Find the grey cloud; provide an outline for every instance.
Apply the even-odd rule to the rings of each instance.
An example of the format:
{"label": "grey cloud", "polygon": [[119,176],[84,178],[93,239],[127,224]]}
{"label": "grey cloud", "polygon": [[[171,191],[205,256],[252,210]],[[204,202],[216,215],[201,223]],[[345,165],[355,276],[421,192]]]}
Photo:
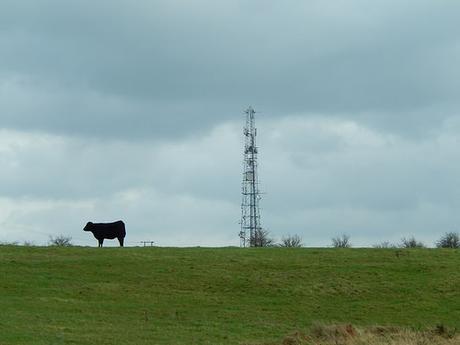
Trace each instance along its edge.
{"label": "grey cloud", "polygon": [[54,198],[100,198],[118,191],[156,187],[159,192],[192,195],[207,199],[224,200],[234,200],[239,198],[240,150],[240,129],[231,124],[225,124],[214,129],[203,136],[164,143],[153,141],[128,141],[124,140],[112,141],[63,137],[38,133],[0,131],[0,162],[3,166],[0,177],[3,182],[0,186],[0,195],[11,197]]}
{"label": "grey cloud", "polygon": [[[425,124],[420,131],[439,126],[439,121],[452,115],[458,105],[457,96],[460,80],[456,66],[459,56],[457,16],[460,6],[454,2],[412,1],[403,4],[393,1],[366,3],[361,1],[328,3],[292,1],[289,5],[266,1],[232,2],[139,1],[65,2],[47,1],[18,3],[6,1],[1,4],[2,28],[0,35],[0,76],[29,76],[26,87],[33,94],[53,100],[53,106],[41,108],[38,100],[21,99],[37,110],[18,114],[0,115],[8,127],[42,128],[60,132],[74,132],[96,136],[109,132],[125,136],[164,137],[206,130],[222,121],[234,119],[248,103],[252,103],[271,116],[283,116],[295,113],[320,113],[326,116],[340,116],[344,113],[355,119],[360,117],[370,124],[385,129],[411,133],[418,123]],[[416,119],[406,113],[420,113]],[[443,114],[439,114],[436,107],[443,107]],[[423,110],[435,107],[430,113]]]}
{"label": "grey cloud", "polygon": [[[311,244],[327,244],[327,237],[346,230],[363,243],[378,238],[369,228],[393,239],[404,232],[416,231],[429,241],[434,235],[428,232],[435,227],[448,231],[456,222],[460,197],[456,191],[457,167],[459,68],[460,53],[458,19],[460,3],[449,1],[309,1],[126,1],[4,1],[0,5],[0,129],[0,161],[2,165],[0,191],[9,214],[0,217],[2,228],[45,234],[54,213],[61,213],[60,223],[70,219],[72,229],[80,229],[81,218],[113,219],[124,213],[141,239],[157,227],[166,243],[231,243],[238,229],[243,109],[251,103],[257,110],[260,129],[260,167],[262,187],[267,193],[263,202],[264,224],[278,235],[298,230],[312,239]],[[167,223],[178,207],[189,210],[182,219]],[[204,230],[203,219],[215,203],[218,209]],[[203,239],[193,241],[193,232],[200,233]],[[35,229],[31,220],[40,219],[40,226]]]}
{"label": "grey cloud", "polygon": [[[0,136],[1,191],[6,206],[0,207],[0,221],[3,238],[18,238],[19,234],[33,234],[36,241],[46,241],[48,234],[59,232],[62,226],[82,244],[92,244],[80,234],[82,222],[92,219],[103,221],[122,218],[130,223],[132,243],[152,237],[164,244],[237,245],[241,173],[241,130],[237,122],[216,127],[205,135],[169,143],[89,140],[27,133],[3,131]],[[309,245],[328,245],[330,237],[340,232],[348,232],[357,244],[362,245],[414,234],[432,243],[441,232],[453,230],[459,218],[456,211],[460,205],[460,196],[454,187],[459,173],[456,163],[458,134],[454,131],[443,131],[440,135],[421,141],[408,140],[392,134],[384,134],[352,121],[297,117],[285,119],[259,119],[259,129],[261,189],[266,193],[261,201],[263,225],[277,237],[295,232],[303,236]],[[317,142],[328,143],[318,148]]]}
{"label": "grey cloud", "polygon": [[[422,142],[402,139],[398,136],[383,134],[350,122],[311,120],[307,121],[297,118],[284,125],[279,124],[285,137],[279,136],[265,138],[261,144],[266,161],[261,166],[265,183],[273,197],[267,197],[267,207],[271,209],[280,208],[285,212],[295,212],[300,209],[349,208],[372,210],[372,212],[411,212],[424,204],[443,205],[448,208],[459,207],[460,194],[455,186],[458,170],[452,163],[458,155],[457,143],[459,135],[446,133]],[[324,133],[325,138],[338,137],[328,141],[342,143],[334,150],[320,150],[310,145],[309,132]],[[303,131],[305,136],[289,137],[295,134],[298,128],[311,128]],[[288,149],[286,143],[296,143]]]}

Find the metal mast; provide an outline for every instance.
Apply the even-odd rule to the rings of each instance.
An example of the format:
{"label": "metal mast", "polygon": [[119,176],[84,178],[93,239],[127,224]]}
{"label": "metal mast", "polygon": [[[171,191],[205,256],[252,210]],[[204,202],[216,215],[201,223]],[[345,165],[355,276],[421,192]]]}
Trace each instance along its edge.
{"label": "metal mast", "polygon": [[250,106],[245,112],[246,116],[246,125],[243,130],[245,143],[244,149],[243,170],[242,193],[241,218],[240,245],[244,247],[257,247],[262,245],[260,239],[262,227],[261,229],[259,202],[260,198],[259,185],[257,170],[257,159],[258,149],[256,143],[257,130],[255,126],[255,110]]}

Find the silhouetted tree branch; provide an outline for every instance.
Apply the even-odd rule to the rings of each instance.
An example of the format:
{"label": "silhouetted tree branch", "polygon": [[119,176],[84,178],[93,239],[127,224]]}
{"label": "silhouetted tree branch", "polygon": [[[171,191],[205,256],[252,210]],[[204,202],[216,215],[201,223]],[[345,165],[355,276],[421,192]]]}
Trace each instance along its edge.
{"label": "silhouetted tree branch", "polygon": [[347,234],[342,234],[342,235],[332,238],[332,244],[334,248],[350,248],[351,246],[350,240],[350,236],[346,235]]}

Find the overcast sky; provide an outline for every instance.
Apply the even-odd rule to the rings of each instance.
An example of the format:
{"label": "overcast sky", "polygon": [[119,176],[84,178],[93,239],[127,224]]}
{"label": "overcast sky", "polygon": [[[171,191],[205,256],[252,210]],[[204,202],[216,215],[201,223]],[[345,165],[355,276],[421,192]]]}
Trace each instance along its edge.
{"label": "overcast sky", "polygon": [[460,231],[460,25],[460,2],[452,0],[284,0],[193,0],[91,0],[1,0],[0,11],[0,241],[46,243],[50,235],[70,235],[76,245],[96,245],[96,239],[81,230],[87,221],[101,222],[123,219],[127,226],[127,245],[136,245],[144,239],[166,246],[219,246],[238,245],[241,193],[244,110],[251,104],[257,112],[261,188],[266,193],[261,201],[262,224],[277,239],[289,234],[300,234],[306,246],[328,246],[336,234],[348,233],[354,246],[367,246],[384,241],[396,241],[412,235],[430,245],[446,231]]}

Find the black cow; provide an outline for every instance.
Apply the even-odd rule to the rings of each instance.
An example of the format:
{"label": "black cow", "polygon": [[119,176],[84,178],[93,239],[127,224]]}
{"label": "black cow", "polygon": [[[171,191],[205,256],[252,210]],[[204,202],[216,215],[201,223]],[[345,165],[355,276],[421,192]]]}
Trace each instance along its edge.
{"label": "black cow", "polygon": [[117,221],[112,223],[96,223],[88,222],[83,230],[86,231],[91,231],[96,239],[97,239],[99,243],[98,247],[102,247],[104,239],[113,239],[117,238],[119,242],[121,247],[123,247],[124,238],[126,235],[125,225],[123,221]]}

